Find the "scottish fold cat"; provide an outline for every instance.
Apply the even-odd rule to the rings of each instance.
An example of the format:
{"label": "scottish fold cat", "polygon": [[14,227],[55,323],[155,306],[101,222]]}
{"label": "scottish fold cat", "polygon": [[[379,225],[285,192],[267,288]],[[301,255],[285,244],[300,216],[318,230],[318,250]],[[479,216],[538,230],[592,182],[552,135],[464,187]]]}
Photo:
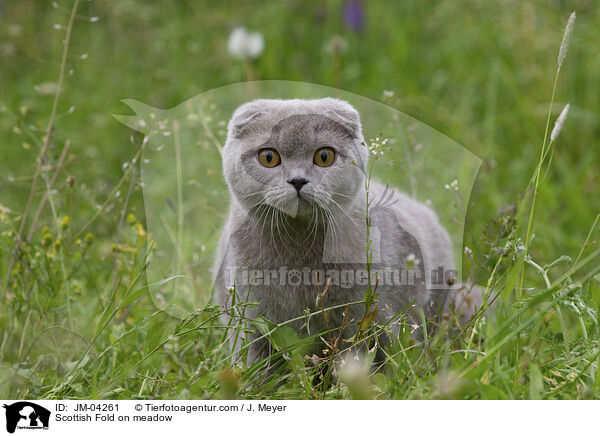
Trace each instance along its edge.
{"label": "scottish fold cat", "polygon": [[[372,180],[366,190],[367,167],[370,151],[364,142],[359,114],[349,103],[333,98],[311,100],[256,100],[242,105],[234,113],[229,123],[226,143],[223,149],[223,171],[231,196],[230,209],[220,240],[214,270],[214,298],[223,309],[229,309],[234,301],[257,302],[245,309],[244,317],[251,319],[263,317],[275,323],[301,318],[289,324],[302,335],[314,334],[325,328],[342,327],[343,309],[329,311],[326,323],[323,316],[312,316],[308,323],[302,317],[305,312],[362,301],[369,279],[378,294],[378,323],[390,322],[392,334],[398,333],[398,315],[409,317],[417,331],[421,327],[420,308],[427,317],[433,317],[448,310],[449,303],[456,302],[458,287],[449,237],[433,211],[422,203]],[[267,340],[257,340],[248,350],[250,362],[269,355],[271,348]],[[349,317],[356,324],[364,312],[364,305],[349,305]],[[468,318],[475,308],[472,297],[467,302],[462,318]],[[367,252],[371,253],[371,272],[367,271]],[[367,239],[367,200],[370,235]],[[355,330],[347,328],[343,335],[350,336]],[[258,336],[250,333],[250,341]]]}

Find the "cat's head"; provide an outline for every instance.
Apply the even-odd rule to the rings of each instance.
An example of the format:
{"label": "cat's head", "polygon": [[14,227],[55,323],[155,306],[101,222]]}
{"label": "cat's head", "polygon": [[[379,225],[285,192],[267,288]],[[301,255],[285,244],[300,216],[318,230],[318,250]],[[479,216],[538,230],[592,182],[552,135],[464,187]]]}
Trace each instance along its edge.
{"label": "cat's head", "polygon": [[223,151],[223,162],[225,178],[235,199],[246,211],[265,203],[292,216],[311,214],[316,207],[337,213],[354,201],[359,190],[364,187],[365,170],[369,152],[363,143],[359,113],[348,103],[334,98],[325,98],[314,100],[258,100],[244,104],[235,111],[229,123],[227,141]]}

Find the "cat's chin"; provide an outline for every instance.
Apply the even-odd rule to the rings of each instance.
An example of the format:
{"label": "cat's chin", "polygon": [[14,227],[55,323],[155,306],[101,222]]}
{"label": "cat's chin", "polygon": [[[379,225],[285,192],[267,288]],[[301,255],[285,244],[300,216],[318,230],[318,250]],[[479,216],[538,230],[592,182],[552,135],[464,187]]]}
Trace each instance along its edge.
{"label": "cat's chin", "polygon": [[298,203],[296,217],[299,218],[307,218],[305,217],[311,218],[314,216],[315,210],[318,207],[311,201],[307,200],[303,198],[298,198],[297,205]]}
{"label": "cat's chin", "polygon": [[293,219],[311,219],[315,214],[315,210],[317,206],[314,202],[308,199],[300,197],[297,197],[282,204],[277,207],[280,211],[284,213]]}

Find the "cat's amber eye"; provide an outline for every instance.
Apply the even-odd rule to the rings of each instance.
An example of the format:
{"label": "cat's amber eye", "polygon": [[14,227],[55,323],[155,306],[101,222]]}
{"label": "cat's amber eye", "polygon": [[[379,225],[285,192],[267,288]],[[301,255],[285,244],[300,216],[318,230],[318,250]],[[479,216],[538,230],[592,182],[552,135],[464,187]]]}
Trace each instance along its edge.
{"label": "cat's amber eye", "polygon": [[259,162],[264,166],[268,168],[273,168],[280,164],[281,160],[279,155],[277,151],[273,149],[264,149],[258,152],[258,156]]}
{"label": "cat's amber eye", "polygon": [[326,167],[330,166],[334,162],[335,156],[335,152],[330,148],[325,147],[325,148],[318,149],[313,158],[313,162],[317,165],[321,167]]}

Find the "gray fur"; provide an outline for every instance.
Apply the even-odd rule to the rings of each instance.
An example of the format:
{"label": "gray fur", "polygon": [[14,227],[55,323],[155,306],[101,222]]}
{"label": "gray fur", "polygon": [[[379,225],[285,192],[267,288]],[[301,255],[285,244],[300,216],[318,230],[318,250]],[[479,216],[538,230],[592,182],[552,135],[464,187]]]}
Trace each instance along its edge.
{"label": "gray fur", "polygon": [[[323,285],[281,283],[282,269],[303,271],[355,269],[364,269],[366,256],[365,189],[366,168],[369,152],[364,145],[359,114],[349,103],[332,98],[315,100],[258,100],[239,106],[229,122],[227,141],[223,150],[223,170],[231,196],[230,210],[219,244],[215,269],[215,299],[224,309],[231,305],[231,296],[227,289],[235,284],[238,301],[256,301],[258,305],[247,310],[246,317],[253,319],[259,315],[278,323],[303,315],[306,308],[315,312],[317,296]],[[370,186],[373,260],[373,269],[413,267],[421,271],[423,279],[411,284],[378,286],[378,321],[384,323],[402,309],[418,323],[417,304],[430,317],[448,304],[447,294],[454,293],[457,286],[445,285],[434,289],[430,281],[430,272],[440,267],[447,271],[454,270],[450,239],[431,209],[401,193],[388,191],[382,184],[372,181]],[[326,307],[362,300],[366,286],[330,285],[322,303]],[[230,275],[232,267],[279,271],[278,282],[244,286],[242,274]],[[313,163],[314,152],[324,145],[336,149],[336,159],[330,167],[322,168]],[[281,164],[274,168],[262,167],[257,158],[258,150],[272,147],[281,155]],[[268,343],[258,343],[249,350],[250,361],[267,354]],[[314,316],[309,329],[312,334],[325,327],[321,316]],[[303,177],[309,181],[299,193],[287,180]],[[330,313],[329,327],[340,327],[342,310]],[[351,317],[357,322],[365,309],[357,305],[350,310]],[[307,333],[302,321],[292,326],[301,333]]]}

